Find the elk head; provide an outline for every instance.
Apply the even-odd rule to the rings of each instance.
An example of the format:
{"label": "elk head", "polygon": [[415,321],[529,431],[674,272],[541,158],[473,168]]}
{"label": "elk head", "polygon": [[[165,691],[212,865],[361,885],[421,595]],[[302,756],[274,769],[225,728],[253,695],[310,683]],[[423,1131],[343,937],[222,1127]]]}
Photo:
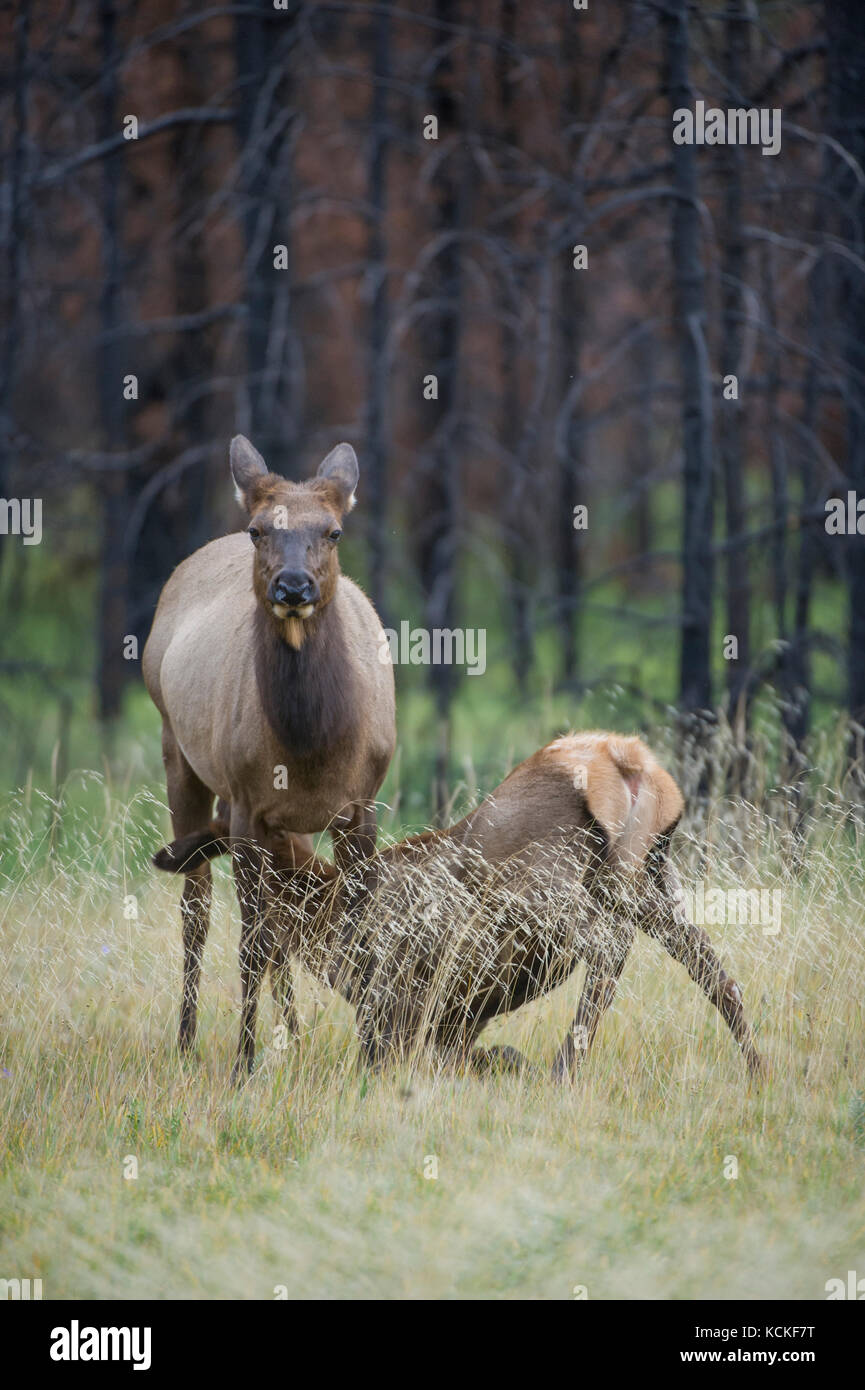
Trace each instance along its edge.
{"label": "elk head", "polygon": [[297,484],[270,472],[261,455],[243,435],[233,438],[230,449],[231,471],[239,501],[249,516],[248,532],[254,547],[253,586],[260,605],[280,627],[287,643],[298,650],[306,637],[306,624],[315,619],[334,596],[340,571],[337,549],[344,515],[352,509],[359,474],[356,453],[348,443],[338,444],[321,463],[314,478]]}

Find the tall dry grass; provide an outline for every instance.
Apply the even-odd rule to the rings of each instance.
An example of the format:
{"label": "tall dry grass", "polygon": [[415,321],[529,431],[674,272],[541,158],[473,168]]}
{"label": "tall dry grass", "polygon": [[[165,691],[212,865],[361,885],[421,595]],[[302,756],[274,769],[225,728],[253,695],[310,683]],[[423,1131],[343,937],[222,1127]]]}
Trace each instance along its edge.
{"label": "tall dry grass", "polygon": [[227,1084],[238,1027],[237,914],[228,869],[217,866],[214,911],[206,955],[197,1056],[183,1063],[174,1047],[180,977],[179,884],[146,868],[167,827],[158,796],[117,797],[102,780],[80,814],[70,794],[54,802],[31,792],[8,808],[3,829],[0,1110],[0,1277],[42,1278],[44,1297],[275,1297],[496,1297],[570,1298],[584,1286],[590,1298],[823,1298],[826,1279],[865,1271],[865,1079],[862,816],[845,776],[841,738],[817,743],[798,799],[778,771],[777,749],[754,743],[737,799],[726,794],[733,742],[719,731],[706,778],[702,752],[672,760],[694,804],[673,853],[687,885],[781,892],[779,931],[744,921],[706,927],[743,992],[773,1075],[763,1088],[750,1090],[739,1054],[722,1022],[680,969],[645,937],[637,942],[589,1063],[574,1087],[555,1087],[546,1072],[573,1014],[582,971],[552,995],[490,1026],[483,1042],[508,1041],[539,1065],[529,1074],[481,1077],[444,1072],[429,1061],[374,1077],[359,1068],[351,1010],[305,976],[299,982],[303,1037],[284,1048],[271,1000],[262,1001],[257,1074],[239,1093]]}

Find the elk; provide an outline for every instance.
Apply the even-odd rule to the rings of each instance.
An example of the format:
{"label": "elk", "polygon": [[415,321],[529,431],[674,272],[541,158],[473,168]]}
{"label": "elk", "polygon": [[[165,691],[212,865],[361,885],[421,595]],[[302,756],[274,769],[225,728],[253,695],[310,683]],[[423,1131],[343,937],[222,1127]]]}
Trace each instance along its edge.
{"label": "elk", "polygon": [[[242,1012],[234,1079],[253,1069],[257,999],[274,940],[264,865],[269,848],[293,834],[308,853],[313,832],[331,830],[337,862],[345,871],[374,852],[376,836],[375,796],[385,777],[395,745],[394,681],[379,619],[363,592],[339,570],[338,547],[344,517],[354,505],[359,466],[353,449],[344,442],[327,454],[313,479],[297,484],[272,473],[249,440],[238,435],[230,445],[230,465],[238,499],[248,516],[248,529],[210,542],[178,566],[163,589],[143,656],[143,680],[162,717],[162,745],[173,834],[183,838],[210,824],[215,796],[227,816],[242,923],[240,949]],[[209,923],[210,867],[206,860],[186,871],[181,904],[184,962],[179,1044],[183,1052],[194,1042],[202,957]],[[285,1012],[293,1027],[293,1005],[288,998]]]}
{"label": "elk", "polygon": [[[738,1043],[753,1075],[764,1069],[743,1009],[741,990],[722,967],[705,931],[689,922],[668,847],[684,806],[677,784],[638,738],[598,732],[563,735],[520,764],[477,808],[448,830],[424,832],[384,849],[365,865],[362,911],[343,873],[294,839],[277,848],[272,870],[293,904],[274,950],[273,989],[284,1008],[289,956],[294,955],[355,1005],[363,1057],[372,1066],[429,1044],[444,1058],[465,1061],[485,1022],[558,986],[584,958],[586,974],[574,1022],[557,1053],[552,1074],[558,1081],[568,1078],[588,1053],[639,928],[658,940],[715,1005]],[[217,820],[202,832],[176,841],[154,856],[158,867],[178,873],[227,851],[232,844],[228,820]]]}

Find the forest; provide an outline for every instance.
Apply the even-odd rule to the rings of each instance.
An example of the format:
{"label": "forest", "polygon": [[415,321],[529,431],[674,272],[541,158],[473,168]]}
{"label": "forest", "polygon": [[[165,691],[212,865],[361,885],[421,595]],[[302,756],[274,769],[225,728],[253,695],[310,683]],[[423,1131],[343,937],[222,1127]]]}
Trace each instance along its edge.
{"label": "forest", "polygon": [[[303,479],[338,439],[351,440],[361,461],[359,504],[347,532],[344,567],[369,593],[386,627],[485,633],[486,673],[475,682],[454,662],[396,669],[407,721],[405,757],[428,813],[441,806],[475,744],[518,746],[527,712],[550,727],[582,719],[728,727],[740,764],[766,710],[788,779],[805,766],[811,730],[846,723],[855,770],[865,704],[865,562],[855,506],[865,494],[863,14],[854,0],[819,3],[533,3],[445,0],[426,6],[294,2],[203,6],[159,0],[20,0],[1,17],[3,165],[0,362],[0,711],[9,739],[6,786],[99,762],[145,724],[138,659],[164,579],[198,544],[241,525],[228,475],[228,439],[239,430],[252,438],[273,470]],[[676,111],[702,114],[693,144],[674,138]],[[724,112],[743,114],[743,142],[724,142]],[[39,504],[41,543],[24,534],[29,507]],[[778,126],[768,147],[747,112]]]}

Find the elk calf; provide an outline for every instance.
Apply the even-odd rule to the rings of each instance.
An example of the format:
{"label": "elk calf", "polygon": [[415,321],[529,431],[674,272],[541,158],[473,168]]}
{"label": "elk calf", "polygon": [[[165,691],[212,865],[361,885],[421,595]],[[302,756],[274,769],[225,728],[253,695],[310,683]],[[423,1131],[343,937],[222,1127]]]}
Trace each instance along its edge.
{"label": "elk calf", "polygon": [[[640,740],[599,732],[560,737],[523,762],[478,808],[448,830],[413,836],[380,852],[366,864],[361,896],[335,867],[309,853],[303,843],[286,842],[277,850],[272,872],[282,887],[281,922],[273,963],[275,992],[279,998],[290,952],[354,1003],[363,1054],[372,1066],[428,1043],[443,1056],[465,1061],[485,1022],[558,986],[583,958],[588,968],[574,1023],[553,1064],[555,1078],[567,1078],[590,1049],[604,1010],[610,1005],[638,927],[660,941],[716,1006],[735,1037],[752,1072],[762,1069],[737,984],[725,973],[705,932],[687,921],[668,846],[684,805],[678,787]],[[224,821],[162,849],[154,862],[175,872],[223,852],[229,847],[228,824]]]}

